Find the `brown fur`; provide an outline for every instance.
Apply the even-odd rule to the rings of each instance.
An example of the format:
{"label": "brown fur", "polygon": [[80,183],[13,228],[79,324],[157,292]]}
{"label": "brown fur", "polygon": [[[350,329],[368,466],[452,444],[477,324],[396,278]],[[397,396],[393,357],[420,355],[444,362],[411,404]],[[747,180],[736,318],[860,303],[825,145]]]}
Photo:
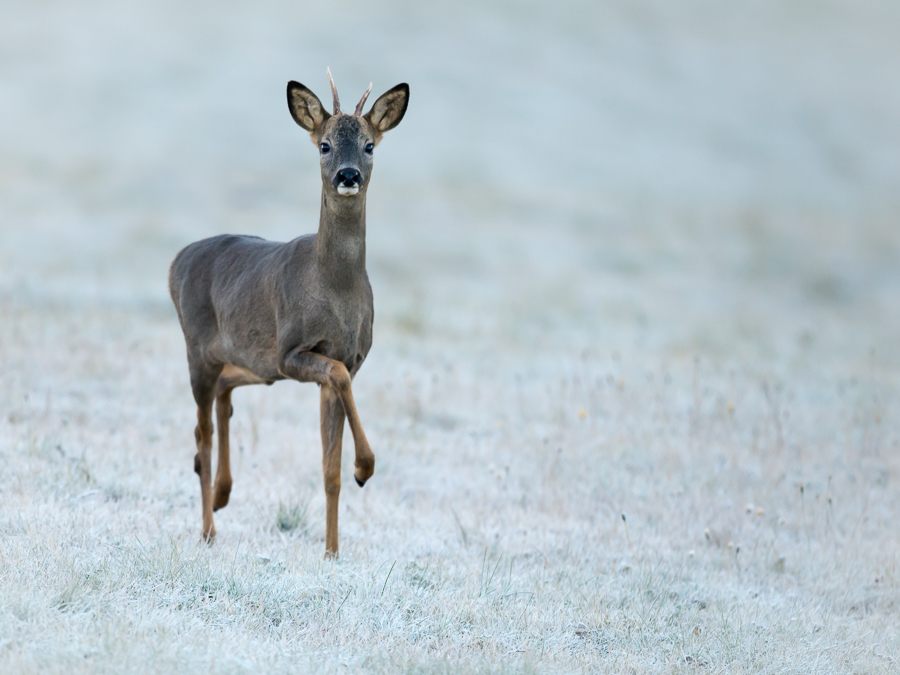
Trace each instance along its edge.
{"label": "brown fur", "polygon": [[[228,429],[232,412],[231,395],[234,388],[251,384],[269,384],[287,378],[321,385],[321,426],[326,507],[326,556],[338,554],[337,518],[340,487],[341,441],[345,417],[349,423],[355,446],[355,478],[361,487],[374,473],[374,456],[367,441],[353,399],[351,383],[371,348],[373,312],[372,294],[365,268],[365,198],[372,167],[371,147],[403,119],[410,94],[407,84],[398,85],[379,98],[367,115],[328,114],[317,97],[303,85],[292,81],[287,88],[288,107],[294,120],[309,133],[320,154],[323,188],[318,232],[281,244],[254,237],[224,235],[192,243],[178,254],[170,267],[169,288],[185,337],[191,384],[198,411],[195,469],[200,478],[204,537],[211,540],[215,535],[213,512],[228,504],[231,488]],[[215,406],[218,429],[218,464],[214,487],[211,483],[212,413]],[[345,186],[351,171],[358,193],[346,196],[337,191]]]}

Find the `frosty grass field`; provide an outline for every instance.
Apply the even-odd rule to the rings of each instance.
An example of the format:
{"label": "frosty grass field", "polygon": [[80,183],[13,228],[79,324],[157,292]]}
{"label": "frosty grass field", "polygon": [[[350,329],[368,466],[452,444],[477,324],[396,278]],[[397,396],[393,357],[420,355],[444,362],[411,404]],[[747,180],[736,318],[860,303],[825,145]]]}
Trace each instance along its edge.
{"label": "frosty grass field", "polygon": [[[345,673],[900,673],[900,228],[900,51],[898,6],[879,2],[634,3],[389,3],[383,6],[285,3],[37,3],[9,0],[0,14],[0,673]],[[326,65],[349,102],[374,79],[376,95],[400,81],[411,83],[407,119],[378,146],[369,200],[368,263],[376,307],[374,346],[353,387],[377,459],[375,476],[362,491],[352,483],[352,444],[345,433],[340,560],[323,561],[324,511],[316,386],[285,383],[236,391],[232,427],[234,490],[212,547],[200,542],[199,486],[192,470],[194,417],[182,337],[165,285],[168,264],[181,247],[204,236],[233,231],[284,240],[315,229],[320,186],[315,150],[288,116],[283,85],[296,78],[327,100]]]}

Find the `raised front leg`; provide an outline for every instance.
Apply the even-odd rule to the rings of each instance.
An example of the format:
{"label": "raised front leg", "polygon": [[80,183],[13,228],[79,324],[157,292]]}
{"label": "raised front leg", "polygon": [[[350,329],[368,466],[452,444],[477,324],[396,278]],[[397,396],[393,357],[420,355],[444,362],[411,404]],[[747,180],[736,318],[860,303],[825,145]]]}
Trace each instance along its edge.
{"label": "raised front leg", "polygon": [[351,376],[343,363],[313,352],[291,352],[286,358],[281,370],[287,376],[302,382],[315,382],[321,385],[328,385],[334,388],[339,396],[353,436],[355,449],[355,480],[361,488],[374,472],[374,455],[368,443],[356,410],[351,387]]}
{"label": "raised front leg", "polygon": [[320,420],[323,451],[323,470],[326,499],[326,531],[325,542],[326,546],[325,557],[336,557],[338,553],[338,509],[341,484],[341,466],[342,438],[345,416],[341,397],[335,388],[325,383],[321,386],[320,401]]}

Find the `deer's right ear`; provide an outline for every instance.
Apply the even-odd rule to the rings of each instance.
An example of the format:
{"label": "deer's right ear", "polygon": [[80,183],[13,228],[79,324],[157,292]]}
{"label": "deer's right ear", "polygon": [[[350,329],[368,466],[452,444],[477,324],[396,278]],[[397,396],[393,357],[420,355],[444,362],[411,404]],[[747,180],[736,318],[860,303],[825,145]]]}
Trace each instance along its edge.
{"label": "deer's right ear", "polygon": [[287,100],[291,115],[297,124],[310,133],[317,131],[330,116],[314,93],[303,85],[295,81],[289,81],[287,88]]}

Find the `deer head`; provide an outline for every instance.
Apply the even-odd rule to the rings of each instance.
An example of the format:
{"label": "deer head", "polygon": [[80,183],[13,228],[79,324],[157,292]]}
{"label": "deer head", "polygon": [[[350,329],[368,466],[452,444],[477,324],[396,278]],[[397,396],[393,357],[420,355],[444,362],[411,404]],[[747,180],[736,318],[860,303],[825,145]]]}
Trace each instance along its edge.
{"label": "deer head", "polygon": [[371,174],[374,150],[385,133],[397,126],[404,117],[409,102],[409,86],[405,83],[397,85],[378,98],[368,113],[362,114],[371,86],[365,93],[352,114],[343,113],[340,109],[339,97],[329,70],[328,72],[333,98],[333,113],[329,114],[313,91],[298,82],[290,81],[287,86],[287,97],[290,113],[297,124],[309,133],[313,142],[319,148],[323,190],[348,199],[364,194]]}

